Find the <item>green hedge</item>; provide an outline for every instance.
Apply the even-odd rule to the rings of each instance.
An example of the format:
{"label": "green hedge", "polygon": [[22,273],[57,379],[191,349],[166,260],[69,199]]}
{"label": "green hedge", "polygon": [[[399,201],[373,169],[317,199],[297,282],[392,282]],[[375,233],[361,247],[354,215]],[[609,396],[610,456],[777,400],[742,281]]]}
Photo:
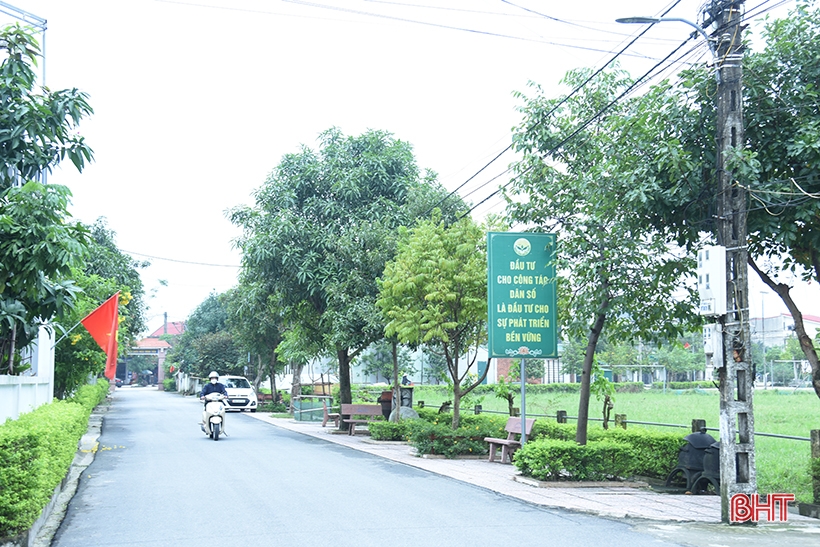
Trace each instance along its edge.
{"label": "green hedge", "polygon": [[70,400],[52,402],[20,416],[19,420],[8,420],[0,426],[0,518],[0,538],[13,538],[30,528],[50,500],[54,490],[65,477],[78,448],[78,442],[87,429],[89,417],[92,409],[105,398],[108,391],[108,383],[100,380],[96,386],[82,386]]}
{"label": "green hedge", "polygon": [[409,432],[408,440],[416,449],[419,454],[427,454],[442,455],[449,458],[454,458],[459,455],[483,455],[488,453],[488,444],[484,440],[485,436],[497,436],[497,430],[493,424],[487,424],[463,425],[454,431],[448,423],[433,423],[422,420],[408,420],[408,427]]}
{"label": "green hedge", "polygon": [[373,440],[390,441],[403,441],[407,439],[409,422],[405,419],[400,422],[378,421],[369,422],[368,429]]}
{"label": "green hedge", "polygon": [[628,430],[618,429],[603,430],[591,427],[588,432],[588,440],[593,441],[606,440],[625,444],[631,447],[632,459],[629,474],[664,479],[672,469],[676,466],[680,449],[686,444],[684,436],[678,433],[669,433],[644,430],[633,428]]}
{"label": "green hedge", "polygon": [[568,480],[577,481],[596,481],[618,479],[629,475],[632,466],[633,450],[629,445],[609,440],[591,442],[583,446],[577,444],[573,441],[568,441],[545,438],[541,438],[528,443],[514,454],[514,463],[523,475],[546,481]]}

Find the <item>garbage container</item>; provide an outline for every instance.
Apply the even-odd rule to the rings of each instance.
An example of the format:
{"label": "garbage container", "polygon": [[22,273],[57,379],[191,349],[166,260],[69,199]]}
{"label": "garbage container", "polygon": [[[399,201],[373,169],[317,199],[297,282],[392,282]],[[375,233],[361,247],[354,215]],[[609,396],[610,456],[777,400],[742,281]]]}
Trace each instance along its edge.
{"label": "garbage container", "polygon": [[383,391],[379,398],[378,397],[377,402],[381,404],[382,412],[385,419],[389,419],[390,414],[392,410],[393,404],[393,391]]}
{"label": "garbage container", "polygon": [[400,406],[412,408],[413,396],[413,386],[400,386]]}

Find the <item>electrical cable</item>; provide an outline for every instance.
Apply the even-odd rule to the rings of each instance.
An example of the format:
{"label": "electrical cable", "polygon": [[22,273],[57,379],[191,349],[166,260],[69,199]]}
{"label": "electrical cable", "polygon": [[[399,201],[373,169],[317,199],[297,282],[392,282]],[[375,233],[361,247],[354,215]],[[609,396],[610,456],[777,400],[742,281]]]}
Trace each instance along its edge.
{"label": "electrical cable", "polygon": [[[649,26],[626,44],[621,50],[614,54],[612,58],[595,71],[585,80],[575,88],[546,114],[531,127],[524,132],[533,131],[567,101],[615,61],[623,53],[645,34],[649,31]],[[512,149],[514,143],[510,143],[507,147],[481,168],[474,174],[429,209],[424,216],[431,214],[432,210],[439,206],[451,197],[504,154],[508,151]],[[678,0],[662,13],[662,16],[667,14],[682,1]],[[470,209],[468,213],[491,197],[498,192],[495,192],[483,200]],[[677,51],[682,46],[678,46],[673,52]]]}
{"label": "electrical cable", "polygon": [[[609,103],[593,115],[555,146],[541,155],[542,159],[547,156],[554,154],[559,149],[606,112],[619,101],[636,87],[640,83],[656,70],[660,65],[664,63],[681,49],[691,38],[691,36],[676,48],[654,66],[619,95]],[[516,180],[528,173],[534,166],[531,165],[518,175],[500,187],[486,198],[471,208],[458,218],[462,218],[471,213],[474,209],[502,191]],[[552,113],[556,109],[552,109],[548,115]]]}
{"label": "electrical cable", "polygon": [[150,255],[121,249],[121,252],[132,255],[159,260],[178,263],[201,266],[233,268],[240,268],[241,266],[237,265],[215,264],[181,260]]}

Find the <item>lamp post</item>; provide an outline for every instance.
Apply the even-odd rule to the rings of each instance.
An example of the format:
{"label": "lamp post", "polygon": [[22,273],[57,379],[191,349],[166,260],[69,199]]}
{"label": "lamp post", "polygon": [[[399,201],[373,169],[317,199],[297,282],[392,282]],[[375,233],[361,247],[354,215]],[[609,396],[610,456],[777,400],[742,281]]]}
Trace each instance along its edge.
{"label": "lamp post", "polygon": [[748,292],[748,262],[746,232],[746,193],[743,187],[735,184],[733,174],[725,166],[725,159],[733,149],[744,145],[742,114],[742,18],[743,0],[716,0],[709,5],[705,26],[715,25],[716,46],[701,26],[681,18],[632,17],[616,20],[621,23],[648,24],[669,21],[682,22],[691,26],[706,39],[714,58],[717,84],[716,110],[717,114],[716,140],[717,144],[716,164],[717,184],[715,235],[718,244],[726,249],[726,313],[716,318],[722,334],[723,364],[718,370],[720,382],[720,432],[721,518],[723,522],[730,522],[730,498],[736,494],[756,495],[756,479],[754,461],[753,377],[751,363]]}

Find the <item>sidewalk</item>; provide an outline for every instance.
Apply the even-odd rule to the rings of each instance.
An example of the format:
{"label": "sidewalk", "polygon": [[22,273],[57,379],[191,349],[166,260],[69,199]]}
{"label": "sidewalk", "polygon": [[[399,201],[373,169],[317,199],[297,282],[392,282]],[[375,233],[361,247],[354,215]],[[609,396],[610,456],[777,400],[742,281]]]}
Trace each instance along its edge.
{"label": "sidewalk", "polygon": [[[405,443],[373,441],[366,435],[351,436],[332,432],[332,427],[322,428],[319,422],[299,422],[292,419],[274,418],[264,413],[253,413],[253,417],[281,428],[318,438],[474,485],[539,506],[577,511],[617,519],[629,518],[674,523],[691,522],[709,524],[720,524],[720,496],[677,495],[658,493],[639,483],[620,483],[616,486],[571,486],[567,483],[541,483],[521,477],[513,465],[487,462],[486,457],[479,459],[449,459],[434,457],[417,457],[414,449]],[[809,527],[808,531],[820,545],[820,521],[802,516],[790,511],[788,523],[759,523],[758,530],[767,526]]]}

